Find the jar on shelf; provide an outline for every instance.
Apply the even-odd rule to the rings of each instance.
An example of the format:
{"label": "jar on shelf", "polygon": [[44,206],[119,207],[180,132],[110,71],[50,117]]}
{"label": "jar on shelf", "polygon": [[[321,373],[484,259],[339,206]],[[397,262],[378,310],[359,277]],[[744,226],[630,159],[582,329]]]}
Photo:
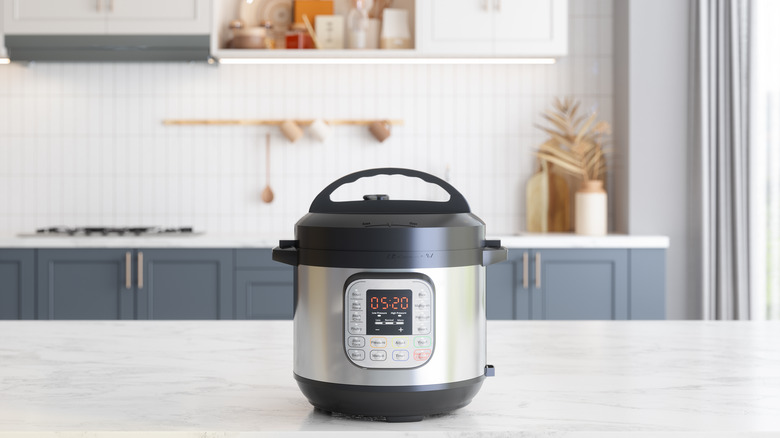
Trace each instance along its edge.
{"label": "jar on shelf", "polygon": [[294,23],[286,35],[286,49],[313,49],[315,48],[313,40],[306,28],[305,24],[301,23]]}
{"label": "jar on shelf", "polygon": [[265,30],[265,47],[268,49],[275,49],[277,46],[276,42],[278,37],[276,32],[273,28],[273,23],[270,21],[266,21],[263,23],[263,27]]}
{"label": "jar on shelf", "polygon": [[228,44],[228,48],[239,49],[262,49],[266,47],[265,40],[266,31],[265,28],[259,27],[245,27],[243,23],[239,20],[235,20],[230,23],[229,27],[231,36],[231,40]]}

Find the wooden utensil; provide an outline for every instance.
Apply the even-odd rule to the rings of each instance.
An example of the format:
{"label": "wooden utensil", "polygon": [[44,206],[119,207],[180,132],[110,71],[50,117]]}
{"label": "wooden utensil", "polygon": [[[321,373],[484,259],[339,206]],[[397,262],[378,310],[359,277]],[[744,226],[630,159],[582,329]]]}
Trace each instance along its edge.
{"label": "wooden utensil", "polygon": [[263,202],[267,203],[271,203],[274,198],[274,194],[270,186],[270,133],[266,133],[266,186],[261,194]]}

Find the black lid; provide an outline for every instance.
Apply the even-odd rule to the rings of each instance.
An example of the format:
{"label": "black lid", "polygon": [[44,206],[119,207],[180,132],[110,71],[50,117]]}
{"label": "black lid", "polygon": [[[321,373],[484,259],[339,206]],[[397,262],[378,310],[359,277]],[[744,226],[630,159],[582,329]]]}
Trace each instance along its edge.
{"label": "black lid", "polygon": [[[405,267],[418,264],[414,259],[435,258],[439,260],[438,265],[455,263],[450,256],[448,262],[443,260],[441,256],[428,256],[433,252],[470,250],[469,253],[483,248],[485,231],[484,222],[470,212],[468,204],[462,195],[448,183],[434,176],[414,170],[395,168],[379,168],[353,173],[338,180],[326,187],[313,201],[309,212],[296,223],[296,245],[303,255],[309,249],[308,254],[321,254],[315,259],[317,265],[323,265],[325,258],[346,255],[338,252],[376,253],[373,265],[385,263],[381,260],[410,259]],[[390,175],[398,174],[413,177],[438,185],[450,194],[450,199],[445,202],[391,200],[385,195],[366,195],[362,201],[332,202],[330,196],[338,187],[362,178],[385,174]],[[363,264],[366,254],[353,254],[349,259]],[[468,257],[469,261],[458,264],[471,264],[473,254]]]}

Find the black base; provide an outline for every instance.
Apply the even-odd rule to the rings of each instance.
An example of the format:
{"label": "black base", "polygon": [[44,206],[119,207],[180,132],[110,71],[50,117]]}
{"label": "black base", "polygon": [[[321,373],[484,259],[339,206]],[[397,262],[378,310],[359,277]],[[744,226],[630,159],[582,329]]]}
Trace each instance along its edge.
{"label": "black base", "polygon": [[370,386],[337,384],[311,380],[295,375],[298,385],[311,404],[322,411],[369,417],[384,417],[389,422],[400,422],[421,421],[423,416],[444,413],[466,406],[481,388],[484,376],[468,380],[444,384],[407,386]]}

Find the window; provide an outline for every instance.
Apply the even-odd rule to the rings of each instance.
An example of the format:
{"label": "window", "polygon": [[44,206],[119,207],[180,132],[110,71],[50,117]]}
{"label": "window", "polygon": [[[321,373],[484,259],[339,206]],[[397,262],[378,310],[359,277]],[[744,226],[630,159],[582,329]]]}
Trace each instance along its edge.
{"label": "window", "polygon": [[780,56],[780,28],[775,20],[780,16],[780,3],[776,0],[755,0],[750,3],[751,9],[750,43],[751,71],[750,83],[751,91],[750,153],[751,179],[751,247],[752,319],[757,320],[771,319],[780,320]]}

